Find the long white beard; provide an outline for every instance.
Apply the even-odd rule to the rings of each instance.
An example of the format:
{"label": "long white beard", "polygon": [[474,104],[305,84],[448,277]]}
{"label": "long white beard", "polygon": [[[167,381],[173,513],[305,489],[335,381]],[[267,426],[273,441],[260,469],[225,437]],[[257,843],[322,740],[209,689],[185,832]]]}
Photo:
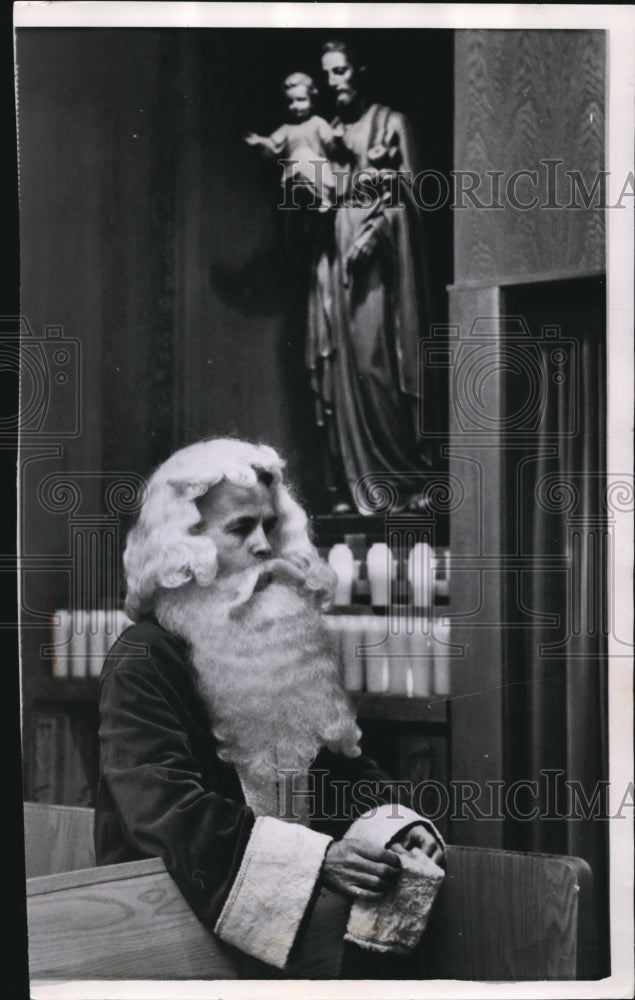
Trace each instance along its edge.
{"label": "long white beard", "polygon": [[[199,689],[209,711],[220,757],[236,767],[247,800],[257,814],[280,815],[280,791],[286,781],[288,803],[289,780],[296,793],[300,791],[311,763],[322,747],[353,757],[361,753],[358,742],[361,735],[343,687],[315,599],[295,579],[297,569],[288,574],[281,559],[267,565],[219,579],[204,589],[193,583],[161,593],[154,612],[162,626],[188,641]],[[303,798],[295,793],[294,804],[299,808]],[[270,580],[263,576],[263,568],[269,572]],[[306,819],[298,814],[287,818]]]}

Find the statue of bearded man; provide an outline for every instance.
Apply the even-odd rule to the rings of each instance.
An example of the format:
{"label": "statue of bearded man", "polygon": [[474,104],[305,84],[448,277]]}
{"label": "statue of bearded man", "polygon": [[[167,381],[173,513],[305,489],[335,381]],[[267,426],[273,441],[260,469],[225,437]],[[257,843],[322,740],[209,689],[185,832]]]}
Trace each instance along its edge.
{"label": "statue of bearded man", "polygon": [[322,48],[322,67],[335,112],[332,125],[342,136],[341,147],[349,152],[337,166],[339,190],[335,211],[320,219],[309,297],[307,355],[319,426],[323,427],[325,474],[334,512],[355,508],[362,513],[373,513],[357,485],[362,477],[374,472],[395,496],[394,509],[420,509],[423,474],[432,467],[433,458],[419,431],[422,381],[418,356],[419,341],[426,334],[430,309],[428,266],[424,249],[420,210],[413,198],[412,182],[418,169],[411,129],[404,115],[385,106],[367,101],[362,90],[363,72],[346,43],[331,40]]}

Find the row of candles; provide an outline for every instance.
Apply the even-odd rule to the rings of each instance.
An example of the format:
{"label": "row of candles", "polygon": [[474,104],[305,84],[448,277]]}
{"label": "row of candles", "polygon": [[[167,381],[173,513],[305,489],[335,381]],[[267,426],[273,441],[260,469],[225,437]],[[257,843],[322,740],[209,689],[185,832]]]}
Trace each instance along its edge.
{"label": "row of candles", "polygon": [[402,695],[409,697],[449,696],[451,683],[450,670],[454,648],[451,643],[450,628],[442,613],[438,611],[431,615],[409,615],[392,613],[385,617],[366,615],[326,615],[325,621],[330,634],[344,685],[349,691]]}
{"label": "row of candles", "polygon": [[[325,619],[341,669],[343,682],[349,690],[399,694],[410,696],[448,695],[450,688],[450,646],[449,629],[434,606],[448,597],[450,569],[448,549],[435,549],[427,543],[415,543],[405,559],[397,558],[385,543],[373,543],[365,554],[357,545],[344,542],[333,545],[325,554],[337,577],[333,615],[327,615]],[[54,677],[99,677],[106,654],[115,640],[132,622],[121,610],[81,610],[57,610],[52,618],[52,672]],[[384,613],[379,618],[368,614],[348,615],[342,612],[356,604],[365,604]]]}
{"label": "row of candles", "polygon": [[353,546],[343,542],[332,545],[327,555],[327,560],[337,575],[338,582],[334,600],[334,607],[345,607],[360,603],[368,603],[378,609],[390,608],[398,604],[418,609],[428,609],[449,597],[450,553],[448,548],[437,549],[425,542],[414,543],[406,557],[397,556],[386,543],[378,542],[371,545],[363,559],[358,559]]}
{"label": "row of candles", "polygon": [[52,656],[52,673],[54,677],[98,677],[101,673],[105,657],[117,638],[132,622],[122,610],[85,610],[79,609],[72,612],[65,610],[57,610],[51,620],[52,642],[50,652]]}
{"label": "row of candles", "polygon": [[[449,627],[439,609],[431,615],[391,613],[383,617],[368,615],[326,615],[324,620],[345,687],[351,691],[400,694],[411,697],[450,694],[450,670],[452,650]],[[54,677],[99,677],[106,654],[115,640],[131,623],[123,611],[79,611],[58,610],[52,618],[52,672]]]}

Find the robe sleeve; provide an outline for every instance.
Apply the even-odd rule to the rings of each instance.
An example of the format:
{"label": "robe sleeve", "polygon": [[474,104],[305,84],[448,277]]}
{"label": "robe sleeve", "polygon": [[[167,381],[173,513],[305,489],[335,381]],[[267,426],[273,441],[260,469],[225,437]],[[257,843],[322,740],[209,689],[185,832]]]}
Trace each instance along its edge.
{"label": "robe sleeve", "polygon": [[418,176],[420,157],[411,127],[406,117],[399,112],[391,112],[387,124],[387,132],[393,132],[397,137],[401,154],[399,170],[398,203],[389,205],[384,211],[388,225],[385,232],[393,276],[391,305],[395,334],[400,391],[415,397],[422,395],[421,372],[418,358],[421,338],[427,335],[431,313],[432,291],[429,277],[430,265],[421,209],[417,203],[413,182]]}
{"label": "robe sleeve", "polygon": [[316,831],[293,826],[276,819],[256,819],[247,804],[225,798],[205,786],[183,719],[176,707],[178,700],[169,681],[169,657],[162,649],[152,650],[149,657],[133,665],[124,658],[103,678],[100,695],[100,746],[102,779],[109,788],[127,837],[140,853],[160,857],[196,915],[222,938],[245,952],[280,968],[284,967],[303,918],[316,892],[319,873],[330,837]]}
{"label": "robe sleeve", "polygon": [[[404,323],[408,334],[413,330],[418,343],[420,337],[418,319],[421,307],[416,292],[416,284],[412,277],[419,265],[421,253],[419,246],[412,246],[412,228],[419,226],[418,211],[412,195],[412,181],[415,176],[419,159],[411,126],[405,116],[398,112],[392,111],[386,115],[385,124],[380,135],[376,136],[380,143],[388,146],[396,144],[398,151],[398,165],[394,171],[386,170],[395,177],[395,184],[390,183],[382,196],[373,195],[374,203],[360,227],[354,242],[360,243],[370,240],[386,258],[395,258],[398,262],[395,268],[395,278],[399,286],[399,308],[407,313]],[[393,202],[400,197],[405,197],[407,203],[405,207],[410,219],[405,222],[400,202],[395,208]],[[415,355],[414,374],[413,378],[417,378],[418,368]],[[406,255],[411,251],[413,255],[412,263]],[[408,298],[414,298],[414,304],[409,303]],[[399,232],[405,228],[406,234]]]}
{"label": "robe sleeve", "polygon": [[381,143],[387,147],[393,146],[395,142],[399,150],[399,164],[397,169],[412,176],[420,169],[420,156],[413,130],[406,116],[399,112],[390,110],[387,116],[383,134],[378,137]]}

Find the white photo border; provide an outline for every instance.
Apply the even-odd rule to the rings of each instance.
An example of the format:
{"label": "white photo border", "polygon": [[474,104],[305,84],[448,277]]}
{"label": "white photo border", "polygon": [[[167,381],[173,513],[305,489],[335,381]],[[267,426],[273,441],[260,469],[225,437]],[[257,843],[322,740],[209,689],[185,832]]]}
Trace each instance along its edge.
{"label": "white photo border", "polygon": [[[606,31],[608,56],[607,135],[608,204],[615,204],[628,174],[632,172],[635,41],[635,7],[618,5],[512,4],[408,4],[90,2],[14,3],[14,28],[75,27],[164,27],[187,28],[240,27],[295,28],[371,28],[598,29]],[[425,998],[594,997],[631,997],[633,993],[633,825],[610,820],[611,879],[611,976],[597,982],[489,983],[445,981],[355,982],[170,982],[144,981],[37,983],[30,986],[33,1000],[207,1000],[214,998],[345,998]],[[607,274],[608,316],[607,339],[608,401],[607,469],[622,474],[633,471],[633,212],[607,211]],[[610,660],[609,684],[611,815],[615,815],[626,787],[633,781],[633,720],[631,661],[617,656]],[[620,563],[615,567],[614,608],[622,634],[632,632],[633,527],[619,538]]]}

